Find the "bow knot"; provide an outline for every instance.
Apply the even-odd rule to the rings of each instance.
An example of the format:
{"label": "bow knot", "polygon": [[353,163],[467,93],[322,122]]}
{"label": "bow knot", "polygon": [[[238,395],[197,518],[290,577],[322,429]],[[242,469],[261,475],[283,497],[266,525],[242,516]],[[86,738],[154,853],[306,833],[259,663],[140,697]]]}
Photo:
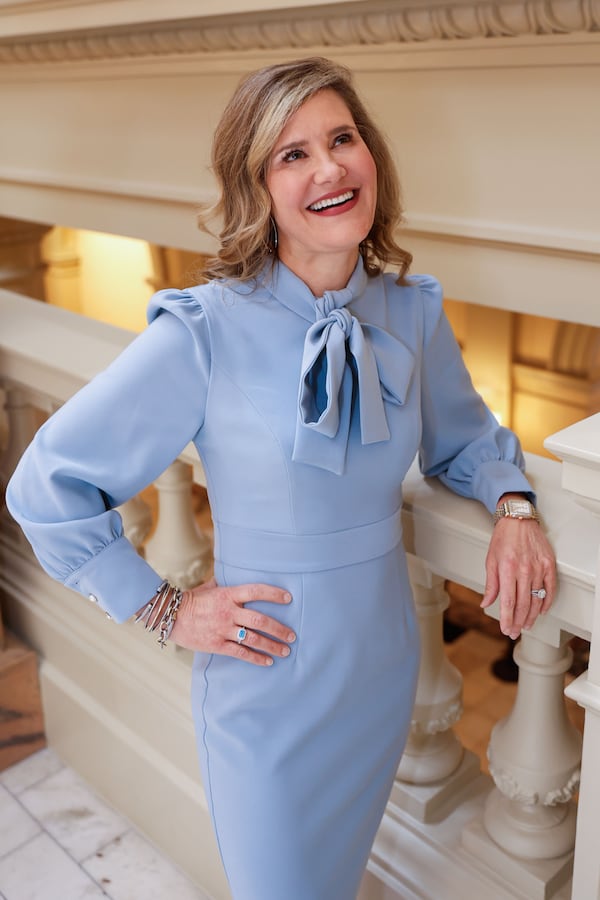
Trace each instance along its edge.
{"label": "bow knot", "polygon": [[[317,321],[309,327],[305,339],[298,403],[298,416],[293,456],[294,460],[327,469],[338,474],[343,473],[349,433],[353,390],[358,396],[362,445],[389,440],[390,434],[383,400],[396,405],[404,404],[414,364],[413,354],[402,342],[377,326],[362,323],[343,306],[335,306],[335,294],[326,293],[316,304]],[[340,300],[347,302],[353,297],[345,291],[338,294]]]}
{"label": "bow knot", "polygon": [[345,307],[333,309],[327,317],[326,322],[337,325],[341,330],[346,338],[348,337],[353,325],[353,317]]}

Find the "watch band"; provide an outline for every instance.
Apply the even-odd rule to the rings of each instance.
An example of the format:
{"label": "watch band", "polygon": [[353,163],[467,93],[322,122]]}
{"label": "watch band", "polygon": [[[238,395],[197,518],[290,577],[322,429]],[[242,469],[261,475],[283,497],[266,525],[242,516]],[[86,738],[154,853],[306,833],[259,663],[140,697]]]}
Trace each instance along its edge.
{"label": "watch band", "polygon": [[496,509],[493,518],[494,525],[501,519],[507,517],[517,519],[532,519],[539,522],[540,518],[535,506],[529,501],[525,499],[513,499],[502,502]]}

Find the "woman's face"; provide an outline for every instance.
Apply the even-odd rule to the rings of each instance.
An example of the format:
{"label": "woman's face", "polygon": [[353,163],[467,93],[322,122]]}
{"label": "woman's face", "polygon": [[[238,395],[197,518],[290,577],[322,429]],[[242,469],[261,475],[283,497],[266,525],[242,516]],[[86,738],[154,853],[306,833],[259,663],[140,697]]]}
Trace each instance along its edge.
{"label": "woman's face", "polygon": [[338,93],[326,88],[309,98],[290,119],[280,135],[270,159],[266,183],[272,199],[272,213],[278,228],[278,252],[281,259],[300,275],[304,266],[315,262],[315,257],[326,255],[334,268],[339,264],[351,265],[350,273],[356,261],[358,245],[369,233],[374,218],[377,194],[377,171],[372,155],[359,134],[350,111]]}

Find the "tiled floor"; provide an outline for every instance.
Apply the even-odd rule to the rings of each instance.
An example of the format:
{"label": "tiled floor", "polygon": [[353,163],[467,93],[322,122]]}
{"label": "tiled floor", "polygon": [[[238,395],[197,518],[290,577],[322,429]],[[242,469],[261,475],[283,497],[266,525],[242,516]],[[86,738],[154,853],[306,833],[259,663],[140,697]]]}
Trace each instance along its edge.
{"label": "tiled floor", "polygon": [[109,807],[70,769],[64,766],[52,750],[46,748],[0,774],[0,900],[92,900],[109,897],[113,900],[210,900],[133,828],[130,822]]}

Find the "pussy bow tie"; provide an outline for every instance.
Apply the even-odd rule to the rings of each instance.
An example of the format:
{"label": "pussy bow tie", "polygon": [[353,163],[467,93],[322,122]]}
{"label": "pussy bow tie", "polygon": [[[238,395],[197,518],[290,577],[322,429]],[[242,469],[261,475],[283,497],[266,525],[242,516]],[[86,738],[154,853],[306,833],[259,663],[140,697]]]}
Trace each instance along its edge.
{"label": "pussy bow tie", "polygon": [[[345,307],[355,298],[352,283],[357,280],[354,275],[347,288],[341,291],[327,292],[313,304],[317,319],[306,332],[300,378],[297,422],[292,460],[341,474],[344,470],[350,427],[353,388],[355,384],[359,412],[361,440],[363,445],[390,440],[390,432],[383,400],[395,405],[404,405],[414,366],[414,355],[401,341],[380,327],[361,322]],[[360,271],[362,287],[366,286],[366,273]]]}

